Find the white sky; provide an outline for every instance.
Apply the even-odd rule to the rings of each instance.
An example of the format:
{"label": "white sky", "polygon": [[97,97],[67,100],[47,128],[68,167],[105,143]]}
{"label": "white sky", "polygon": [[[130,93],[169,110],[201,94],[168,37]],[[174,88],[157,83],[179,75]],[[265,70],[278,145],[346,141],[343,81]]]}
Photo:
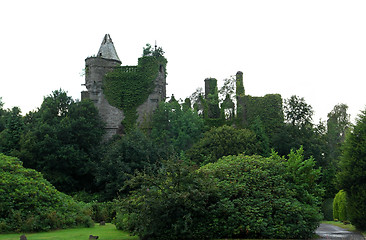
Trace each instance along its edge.
{"label": "white sky", "polygon": [[204,78],[213,77],[221,81],[241,70],[244,74],[245,93],[254,96],[262,96],[269,93],[280,93],[284,99],[296,94],[304,99],[315,111],[314,120],[316,124],[319,118],[325,119],[336,103],[344,103],[348,105],[352,119],[364,109],[366,104],[366,0],[257,0],[247,1],[243,0],[207,1],[200,0],[170,1],[157,0],[101,1],[65,0],[61,1],[13,0],[0,2],[0,45],[2,49],[0,57],[0,95],[7,109],[18,105],[24,114],[40,106],[45,96],[60,88],[64,89],[75,99],[80,97],[84,80],[80,75],[84,66],[86,57],[96,54],[105,34],[110,34],[123,65],[136,65],[146,43],[154,44],[156,39],[158,46],[163,46],[168,62],[167,92],[169,97],[172,93],[178,98],[186,98],[199,87],[204,87]]}

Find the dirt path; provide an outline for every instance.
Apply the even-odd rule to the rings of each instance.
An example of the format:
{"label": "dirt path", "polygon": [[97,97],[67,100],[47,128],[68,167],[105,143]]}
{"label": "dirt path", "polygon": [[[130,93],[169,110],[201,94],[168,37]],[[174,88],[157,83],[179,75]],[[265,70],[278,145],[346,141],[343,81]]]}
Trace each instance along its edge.
{"label": "dirt path", "polygon": [[314,232],[322,238],[318,238],[320,239],[333,239],[338,240],[336,239],[353,240],[365,240],[365,239],[361,234],[354,232],[348,231],[342,228],[329,224],[320,224],[319,228]]}

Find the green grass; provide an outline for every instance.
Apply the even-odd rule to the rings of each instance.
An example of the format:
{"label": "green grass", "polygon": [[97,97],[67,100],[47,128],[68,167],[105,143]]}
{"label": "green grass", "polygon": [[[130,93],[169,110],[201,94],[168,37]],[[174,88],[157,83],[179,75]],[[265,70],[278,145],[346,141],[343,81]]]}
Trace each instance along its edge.
{"label": "green grass", "polygon": [[[139,238],[134,236],[129,236],[129,234],[125,232],[116,229],[116,227],[112,224],[108,223],[104,226],[100,226],[97,224],[91,228],[78,228],[58,230],[48,232],[34,233],[25,233],[28,240],[46,240],[44,239],[51,240],[81,240],[85,239],[85,240],[89,239],[89,235],[99,236],[99,240],[134,240]],[[0,240],[18,240],[23,233],[13,233],[11,234],[0,234]]]}

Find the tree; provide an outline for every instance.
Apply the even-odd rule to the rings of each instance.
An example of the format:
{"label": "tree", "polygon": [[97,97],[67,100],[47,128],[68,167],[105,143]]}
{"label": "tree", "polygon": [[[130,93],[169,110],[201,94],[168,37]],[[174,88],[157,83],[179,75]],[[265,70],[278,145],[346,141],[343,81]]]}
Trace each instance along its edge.
{"label": "tree", "polygon": [[121,137],[117,137],[112,141],[105,144],[103,157],[97,165],[96,173],[96,178],[98,185],[102,186],[103,191],[103,196],[105,200],[111,200],[115,198],[120,194],[126,194],[130,189],[122,189],[125,183],[136,170],[141,171],[160,160],[160,151],[150,139],[139,129],[133,129],[125,135]]}
{"label": "tree", "polygon": [[3,108],[4,102],[3,104],[2,99],[0,96],[0,132],[4,130],[5,128],[5,123],[4,114],[5,110]]}
{"label": "tree", "polygon": [[172,101],[167,103],[160,103],[159,107],[155,112],[153,116],[151,134],[152,139],[156,142],[157,145],[166,150],[166,152],[172,152],[179,153],[188,149],[200,138],[203,131],[203,121],[193,109],[187,109],[183,110],[177,101]]}
{"label": "tree", "polygon": [[158,170],[139,172],[127,183],[130,188],[134,189],[127,198],[121,199],[121,207],[116,216],[116,228],[131,232],[137,235],[142,239],[209,239],[215,237],[215,232],[208,230],[210,221],[207,221],[209,216],[209,207],[210,195],[214,193],[215,187],[206,174],[197,172],[197,166],[192,166],[187,164],[181,160],[169,160],[163,161]]}
{"label": "tree", "polygon": [[6,111],[3,112],[4,116],[3,116],[5,124],[5,129],[1,132],[0,133],[0,152],[1,152],[8,155],[15,156],[19,156],[20,146],[20,142],[21,136],[23,132],[24,127],[23,118],[21,115],[21,111],[18,107],[14,107],[10,110]]}
{"label": "tree", "polygon": [[255,154],[261,152],[260,145],[261,143],[257,141],[256,136],[251,130],[245,129],[236,129],[230,126],[224,125],[224,126],[212,129],[204,134],[203,138],[201,139],[186,152],[187,156],[194,162],[198,164],[204,164],[217,161],[221,157],[229,155],[236,155],[242,153],[250,155]]}
{"label": "tree", "polygon": [[284,110],[286,122],[278,130],[274,136],[272,143],[275,150],[281,155],[286,155],[290,153],[292,149],[297,149],[303,146],[304,152],[304,156],[308,158],[313,155],[316,161],[318,166],[321,166],[324,161],[325,148],[326,144],[324,137],[324,126],[321,122],[317,125],[315,125],[311,122],[313,113],[312,106],[306,103],[304,99],[297,96],[293,96],[289,99],[285,100]]}
{"label": "tree", "polygon": [[26,118],[25,132],[21,140],[21,151],[20,156],[25,166],[30,167],[42,172],[47,179],[61,191],[70,192],[78,191],[83,189],[89,191],[94,187],[93,182],[93,162],[98,160],[98,147],[104,132],[103,125],[97,110],[91,101],[74,102],[71,97],[67,96],[67,93],[61,90],[56,90],[50,95],[44,98],[42,105],[36,112],[29,114]]}
{"label": "tree", "polygon": [[156,45],[154,49],[152,49],[152,46],[148,43],[147,42],[146,47],[143,47],[143,57],[148,56],[152,56],[159,57],[163,56],[165,52],[163,51],[162,47],[157,47]]}
{"label": "tree", "polygon": [[341,147],[344,141],[346,133],[350,127],[350,116],[347,112],[348,106],[345,104],[339,104],[335,105],[332,111],[328,113],[327,127],[327,131],[324,135],[326,143],[325,160],[323,166],[323,173],[322,182],[324,182],[327,190],[327,197],[333,198],[337,191],[335,184],[335,176],[338,169],[339,159],[341,155]]}
{"label": "tree", "polygon": [[346,135],[346,137],[343,148],[343,152],[340,161],[340,171],[337,176],[340,190],[341,188],[347,193],[348,199],[348,203],[349,217],[353,225],[360,230],[366,230],[366,222],[365,218],[366,214],[366,109],[361,112],[358,118],[350,133]]}
{"label": "tree", "polygon": [[284,107],[285,119],[294,126],[302,127],[306,125],[311,124],[312,120],[313,111],[312,106],[306,103],[304,99],[294,95],[289,98],[290,99],[285,99],[284,103],[285,103]]}
{"label": "tree", "polygon": [[350,126],[350,116],[347,112],[348,106],[345,104],[339,104],[334,106],[333,110],[328,114],[327,127],[327,137],[329,153],[329,159],[338,159],[340,155],[340,146],[344,141],[347,130]]}

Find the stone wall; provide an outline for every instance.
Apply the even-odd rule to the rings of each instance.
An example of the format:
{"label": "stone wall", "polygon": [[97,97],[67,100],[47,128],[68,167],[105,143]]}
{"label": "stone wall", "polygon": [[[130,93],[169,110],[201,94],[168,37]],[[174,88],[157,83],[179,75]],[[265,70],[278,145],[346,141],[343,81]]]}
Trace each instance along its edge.
{"label": "stone wall", "polygon": [[145,124],[151,120],[152,116],[153,113],[158,106],[161,101],[165,101],[166,97],[166,83],[165,70],[164,66],[159,67],[159,72],[157,77],[154,81],[154,83],[155,87],[153,91],[148,97],[144,103],[140,105],[137,109],[138,119],[137,117],[137,122],[140,126]]}
{"label": "stone wall", "polygon": [[103,79],[106,73],[110,72],[116,67],[118,67],[121,63],[120,61],[111,59],[107,59],[98,57],[90,57],[85,60],[86,66],[85,81],[85,85],[87,89],[87,93],[82,93],[83,98],[87,97],[92,100],[99,111],[99,113],[105,124],[106,133],[105,138],[109,139],[115,134],[121,133],[123,129],[122,128],[121,122],[124,118],[123,111],[117,108],[110,105],[104,95],[102,89]]}

